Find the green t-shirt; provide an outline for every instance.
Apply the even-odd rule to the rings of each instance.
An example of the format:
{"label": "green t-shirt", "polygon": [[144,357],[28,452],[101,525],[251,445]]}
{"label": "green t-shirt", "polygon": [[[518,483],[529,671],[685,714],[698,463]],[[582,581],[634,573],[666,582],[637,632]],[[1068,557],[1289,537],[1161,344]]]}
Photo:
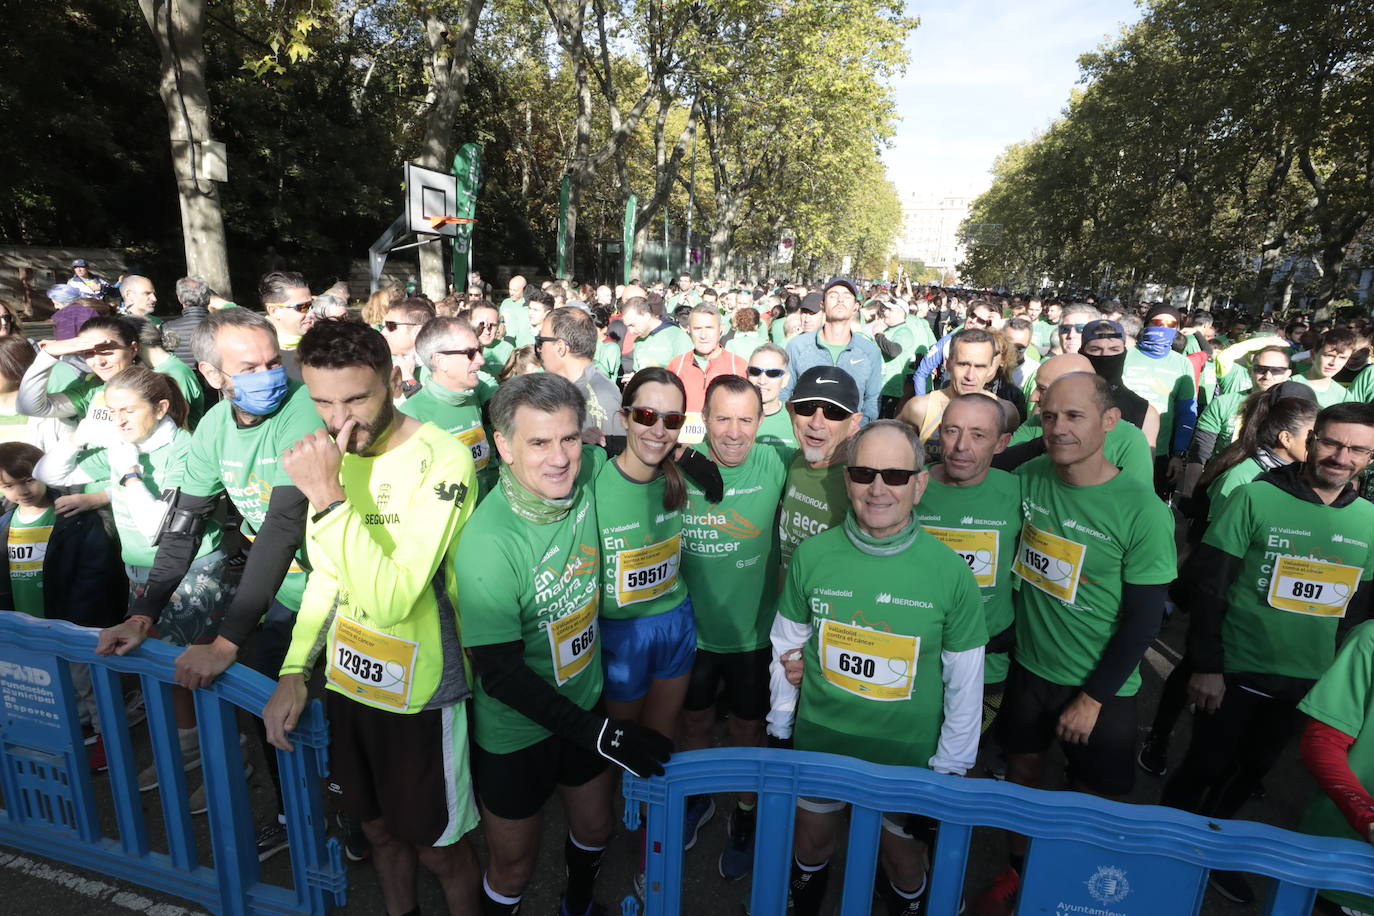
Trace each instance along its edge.
{"label": "green t-shirt", "polygon": [[595,502],[602,537],[601,546],[603,595],[600,614],[605,618],[622,619],[654,616],[672,610],[685,600],[688,593],[680,575],[684,514],[682,509],[666,510],[663,503],[666,482],[662,474],[646,484],[632,481],[624,475],[614,461],[607,461],[599,470],[594,483]]}
{"label": "green t-shirt", "polygon": [[500,304],[499,311],[504,321],[506,334],[513,344],[514,349],[534,344],[535,331],[529,320],[527,300],[522,299],[518,300],[507,298]]}
{"label": "green t-shirt", "polygon": [[1051,323],[1042,319],[1038,319],[1032,324],[1033,336],[1033,346],[1043,354],[1050,351],[1053,339],[1058,327],[1058,323]]}
{"label": "green t-shirt", "polygon": [[942,651],[961,652],[986,644],[988,637],[977,586],[967,564],[933,537],[920,530],[910,545],[892,556],[874,556],[855,547],[847,531],[838,525],[799,545],[779,598],[778,613],[788,620],[812,626],[812,634],[803,647],[804,674],[798,699],[794,739],[796,749],[835,753],[883,764],[925,767],[937,748],[943,716]]}
{"label": "green t-shirt", "polygon": [[726,350],[739,356],[747,361],[758,347],[767,342],[767,338],[762,330],[747,332],[737,332],[724,345]]}
{"label": "green t-shirt", "polygon": [[784,405],[775,413],[763,416],[760,422],[755,442],[769,446],[783,458],[784,462],[789,462],[797,446],[791,415]]}
{"label": "green t-shirt", "polygon": [[[894,327],[881,329],[887,340],[896,344],[901,348],[899,353],[891,358],[884,358],[881,373],[883,384],[881,393],[886,396],[899,397],[903,394],[905,379],[913,370],[913,366],[924,357],[932,345],[918,340],[913,324],[905,323]],[[919,322],[929,329],[925,322]]]}
{"label": "green t-shirt", "polygon": [[[990,635],[1001,633],[1014,622],[1013,585],[1010,570],[1020,529],[1020,480],[1015,475],[991,468],[985,481],[971,487],[955,487],[931,478],[916,510],[918,520],[926,530],[955,551],[969,566],[979,587],[987,629]],[[1004,682],[1010,663],[1006,653],[995,653],[985,657],[985,683],[994,684]]]}
{"label": "green t-shirt", "polygon": [[[150,452],[141,451],[139,457],[143,472],[142,484],[132,481],[125,486],[112,476],[105,448],[84,451],[79,460],[79,467],[93,482],[92,490],[109,490],[111,498],[111,509],[118,534],[122,561],[131,566],[151,568],[158,548],[139,528],[130,509],[129,487],[144,486],[155,498],[167,490],[182,486],[188,456],[192,446],[193,434],[178,428],[170,441]],[[222,532],[219,522],[212,517],[207,523],[195,558],[200,558],[221,547]]]}
{"label": "green t-shirt", "polygon": [[1332,378],[1325,389],[1317,389],[1305,375],[1294,375],[1291,380],[1302,384],[1312,389],[1319,408],[1323,408],[1348,401],[1353,399],[1349,390]]}
{"label": "green t-shirt", "polygon": [[1359,584],[1374,575],[1374,559],[1368,541],[1374,539],[1374,506],[1360,498],[1340,508],[1310,502],[1288,493],[1269,481],[1255,481],[1235,491],[1206,531],[1203,542],[1241,560],[1241,568],[1228,589],[1222,634],[1225,672],[1262,673],[1316,679],[1332,662],[1338,625]]}
{"label": "green t-shirt", "polygon": [[593,362],[613,383],[618,380],[622,373],[622,350],[619,342],[609,340],[598,343]]}
{"label": "green t-shirt", "polygon": [[1166,454],[1171,447],[1175,424],[1175,406],[1178,402],[1193,399],[1196,395],[1191,362],[1183,355],[1172,351],[1159,359],[1150,358],[1135,347],[1127,351],[1122,379],[1125,387],[1147,400],[1160,415],[1160,427],[1154,449],[1154,455]]}
{"label": "green t-shirt", "polygon": [[[1362,786],[1374,786],[1374,621],[1368,621],[1354,628],[1329,667],[1297,707],[1313,718],[1354,738],[1346,758],[1351,770]],[[1309,834],[1355,840],[1363,844],[1368,838],[1356,833],[1326,793],[1318,789],[1307,808],[1298,829]],[[1365,913],[1374,912],[1374,898],[1349,892],[1325,890],[1320,895],[1340,905]]]}
{"label": "green t-shirt", "polygon": [[[477,646],[523,641],[523,662],[562,695],[583,709],[592,709],[602,695],[603,677],[598,621],[600,569],[599,532],[591,485],[604,452],[585,448],[569,511],[560,519],[541,525],[517,515],[500,485],[476,509],[460,536],[454,564],[464,645]],[[545,739],[550,732],[489,694],[479,677],[474,693],[475,740],[486,752],[509,754]]]}
{"label": "green t-shirt", "polygon": [[[1147,441],[1139,428],[1123,420],[1106,434],[1103,451],[1108,461],[1119,468],[1127,475],[1152,487],[1154,478],[1153,457]],[[1041,437],[1043,432],[1037,411],[1013,433],[1010,444],[1015,445]],[[1159,435],[1164,436],[1162,428]]]}
{"label": "green t-shirt", "polygon": [[1218,515],[1233,491],[1251,482],[1263,471],[1263,467],[1253,458],[1246,458],[1214,479],[1207,489],[1209,503],[1207,519],[1209,523]]}
{"label": "green t-shirt", "polygon": [[172,378],[189,405],[188,426],[194,429],[205,412],[205,396],[199,379],[191,367],[173,354],[152,369]]}
{"label": "green t-shirt", "polygon": [[[222,492],[227,494],[244,520],[247,535],[259,531],[266,516],[273,488],[277,486],[295,486],[279,462],[284,451],[313,431],[324,428],[306,387],[299,382],[288,381],[288,396],[276,412],[252,426],[243,427],[238,424],[229,401],[221,401],[208,410],[193,435],[184,470],[183,491],[190,496],[212,497]],[[307,577],[303,544],[276,594],[275,598],[292,611],[298,610]]]}
{"label": "green t-shirt", "polygon": [[[740,466],[719,468],[724,484],[724,500],[712,506],[695,483],[687,479],[688,507],[683,519],[682,574],[693,603],[698,647],[718,654],[753,651],[769,645],[769,632],[775,612],[779,555],[778,534],[774,522],[786,475],[786,465],[773,449],[756,443]],[[702,443],[693,448],[709,455],[709,445]]]}
{"label": "green t-shirt", "polygon": [[[1122,472],[1103,484],[1083,488],[1061,483],[1048,456],[1040,456],[1018,469],[1022,487],[1022,530],[1012,570],[1022,581],[1017,584],[1017,661],[1033,673],[1055,684],[1080,687],[1097,667],[1107,644],[1118,628],[1123,585],[1160,585],[1174,581],[1177,567],[1173,519],[1168,507],[1155,496],[1152,487]],[[1135,695],[1141,683],[1138,667],[1118,691],[1119,696]]]}
{"label": "green t-shirt", "polygon": [[693,350],[693,345],[688,334],[675,324],[662,325],[647,337],[636,340],[633,346],[633,366],[636,371],[648,367],[665,367],[677,356]]}
{"label": "green t-shirt", "polygon": [[56,518],[55,508],[51,505],[32,521],[21,521],[17,509],[12,513],[7,543],[13,610],[40,618],[45,618],[43,566]]}
{"label": "green t-shirt", "polygon": [[1231,391],[1213,396],[1200,414],[1196,428],[1200,432],[1209,432],[1216,435],[1216,443],[1212,454],[1213,458],[1234,441],[1243,405],[1248,394],[1237,391]]}
{"label": "green t-shirt", "polygon": [[496,338],[489,347],[485,347],[482,352],[483,360],[483,369],[488,373],[494,376],[499,376],[515,347],[511,340],[504,338]]}
{"label": "green t-shirt", "polygon": [[479,392],[476,388],[463,391],[451,390],[431,378],[427,379],[419,391],[399,406],[400,412],[423,422],[430,422],[452,435],[470,449],[477,475],[479,498],[489,492],[496,480],[497,462],[488,436],[483,426]]}
{"label": "green t-shirt", "polygon": [[812,469],[799,451],[793,457],[789,466],[779,514],[780,567],[785,573],[793,553],[799,544],[808,538],[841,523],[850,508],[844,481],[844,468],[843,463]]}
{"label": "green t-shirt", "polygon": [[1360,371],[1351,382],[1347,390],[1349,400],[1354,401],[1369,402],[1374,400],[1374,364],[1370,364]]}

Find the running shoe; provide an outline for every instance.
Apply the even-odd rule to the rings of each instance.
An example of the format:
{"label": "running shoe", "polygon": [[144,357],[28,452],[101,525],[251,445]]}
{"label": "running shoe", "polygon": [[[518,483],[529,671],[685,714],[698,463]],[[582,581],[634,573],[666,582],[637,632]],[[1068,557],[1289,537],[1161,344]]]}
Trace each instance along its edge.
{"label": "running shoe", "polygon": [[108,765],[102,737],[97,734],[93,741],[87,742],[87,760],[91,773],[97,773],[108,771]]}
{"label": "running shoe", "polygon": [[756,810],[744,811],[736,806],[729,816],[727,823],[727,843],[719,858],[718,867],[721,876],[730,880],[738,880],[751,873],[754,854],[754,842],[756,819]]}
{"label": "running shoe", "polygon": [[1014,913],[1017,895],[1021,881],[1019,874],[1014,868],[1008,866],[997,875],[988,889],[974,899],[973,906],[974,916],[1010,916]]}
{"label": "running shoe", "polygon": [[1159,740],[1151,733],[1143,743],[1137,755],[1136,761],[1141,770],[1150,775],[1158,778],[1166,775],[1168,771],[1168,742]]}
{"label": "running shoe", "polygon": [[[204,814],[208,809],[206,788],[203,782],[192,792],[188,800],[189,813],[193,815]],[[253,774],[252,764],[245,761],[244,766],[244,780],[250,779]]]}
{"label": "running shoe", "polygon": [[693,848],[697,841],[701,827],[711,820],[715,812],[715,804],[712,795],[689,796],[687,803],[684,818],[684,839],[683,850],[687,851]]}
{"label": "running shoe", "polygon": [[263,827],[256,835],[256,847],[259,861],[265,861],[288,846],[288,838],[286,825],[279,822],[274,817],[269,824]]}
{"label": "running shoe", "polygon": [[336,823],[344,835],[343,845],[345,854],[349,861],[360,862],[370,858],[372,851],[369,841],[358,819],[344,812],[339,812],[336,816]]}
{"label": "running shoe", "polygon": [[125,695],[126,724],[130,727],[136,726],[146,720],[146,711],[142,690],[136,689]]}
{"label": "running shoe", "polygon": [[560,898],[559,909],[559,916],[606,916],[607,912],[606,908],[593,900],[585,910],[575,913],[568,909],[566,898]]}
{"label": "running shoe", "polygon": [[1255,899],[1255,894],[1248,881],[1241,872],[1221,870],[1215,870],[1210,873],[1209,885],[1220,895],[1231,902],[1243,905],[1252,903]]}

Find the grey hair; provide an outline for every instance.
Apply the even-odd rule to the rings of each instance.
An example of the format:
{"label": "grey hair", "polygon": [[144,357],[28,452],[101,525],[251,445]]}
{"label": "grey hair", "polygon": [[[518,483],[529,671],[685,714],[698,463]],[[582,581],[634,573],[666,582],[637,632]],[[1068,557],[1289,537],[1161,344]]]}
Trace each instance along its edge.
{"label": "grey hair", "polygon": [[217,335],[221,328],[230,327],[261,330],[269,334],[275,347],[280,349],[276,329],[263,315],[240,306],[236,306],[211,312],[209,316],[194,330],[191,343],[193,355],[197,363],[206,363],[218,370],[221,364],[217,344]]}
{"label": "grey hair", "polygon": [[1123,314],[1119,320],[1120,323],[1126,336],[1135,339],[1139,339],[1143,328],[1143,322],[1137,315],[1131,314]]}
{"label": "grey hair", "polygon": [[213,291],[207,282],[198,277],[188,276],[177,280],[175,286],[175,296],[183,308],[208,308],[211,296]]}
{"label": "grey hair", "polygon": [[457,317],[435,317],[426,322],[419,332],[415,340],[415,348],[422,364],[433,372],[432,356],[440,350],[451,349],[457,335],[465,331],[476,340],[476,333],[468,321]]}
{"label": "grey hair", "polygon": [[924,464],[924,448],[915,429],[903,422],[895,419],[880,419],[863,426],[849,441],[845,463],[845,467],[852,467],[862,439],[871,434],[876,430],[890,429],[901,434],[915,455],[915,471],[922,471]]}
{"label": "grey hair", "polygon": [[545,414],[552,414],[564,409],[574,409],[578,430],[582,429],[586,420],[586,402],[581,392],[570,382],[560,376],[543,372],[515,376],[502,383],[489,403],[489,416],[492,427],[508,440],[513,439],[515,415],[519,407],[524,406]]}
{"label": "grey hair", "polygon": [[1090,304],[1077,302],[1062,306],[1061,315],[1061,323],[1069,323],[1064,320],[1070,315],[1083,315],[1086,319],[1081,323],[1086,323],[1093,320],[1097,320],[1103,317],[1102,313]]}
{"label": "grey hair", "polygon": [[786,369],[790,364],[786,350],[778,345],[771,342],[767,342],[756,348],[750,355],[750,362],[760,353],[771,353],[780,356]]}
{"label": "grey hair", "polygon": [[691,308],[690,314],[708,314],[714,318],[718,327],[722,325],[720,312],[715,306],[708,303],[702,302]]}

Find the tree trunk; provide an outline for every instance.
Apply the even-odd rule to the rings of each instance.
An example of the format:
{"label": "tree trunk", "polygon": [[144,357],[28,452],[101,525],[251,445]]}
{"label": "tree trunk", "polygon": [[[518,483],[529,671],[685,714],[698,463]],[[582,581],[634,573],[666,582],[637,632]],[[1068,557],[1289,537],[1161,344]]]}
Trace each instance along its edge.
{"label": "tree trunk", "polygon": [[181,211],[187,275],[201,277],[222,296],[232,297],[226,239],[218,185],[199,172],[204,151],[199,144],[210,139],[209,99],[205,80],[206,60],[203,40],[206,12],[205,0],[139,0],[139,6],[157,44],[161,62],[159,94],[167,114],[174,172]]}
{"label": "tree trunk", "polygon": [[[466,93],[473,39],[485,0],[466,0],[460,19],[453,28],[440,19],[434,6],[424,6],[425,29],[430,51],[429,69],[431,105],[425,117],[422,152],[415,161],[419,166],[445,172],[451,169],[453,125]],[[447,295],[445,260],[446,246],[439,240],[418,247],[422,291],[433,300]],[[453,286],[466,289],[467,277],[454,277]]]}

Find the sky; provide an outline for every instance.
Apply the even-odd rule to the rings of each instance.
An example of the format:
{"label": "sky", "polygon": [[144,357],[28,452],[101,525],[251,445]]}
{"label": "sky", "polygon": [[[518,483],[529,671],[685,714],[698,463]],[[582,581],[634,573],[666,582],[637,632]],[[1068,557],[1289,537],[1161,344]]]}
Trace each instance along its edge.
{"label": "sky", "polygon": [[898,111],[902,118],[883,160],[905,203],[913,193],[922,196],[975,195],[988,188],[993,161],[1010,144],[1031,138],[1059,115],[1079,77],[1077,58],[1141,17],[1140,11],[1131,0],[908,0],[908,15],[919,16],[921,24],[907,40],[910,62],[906,73],[894,86]]}

